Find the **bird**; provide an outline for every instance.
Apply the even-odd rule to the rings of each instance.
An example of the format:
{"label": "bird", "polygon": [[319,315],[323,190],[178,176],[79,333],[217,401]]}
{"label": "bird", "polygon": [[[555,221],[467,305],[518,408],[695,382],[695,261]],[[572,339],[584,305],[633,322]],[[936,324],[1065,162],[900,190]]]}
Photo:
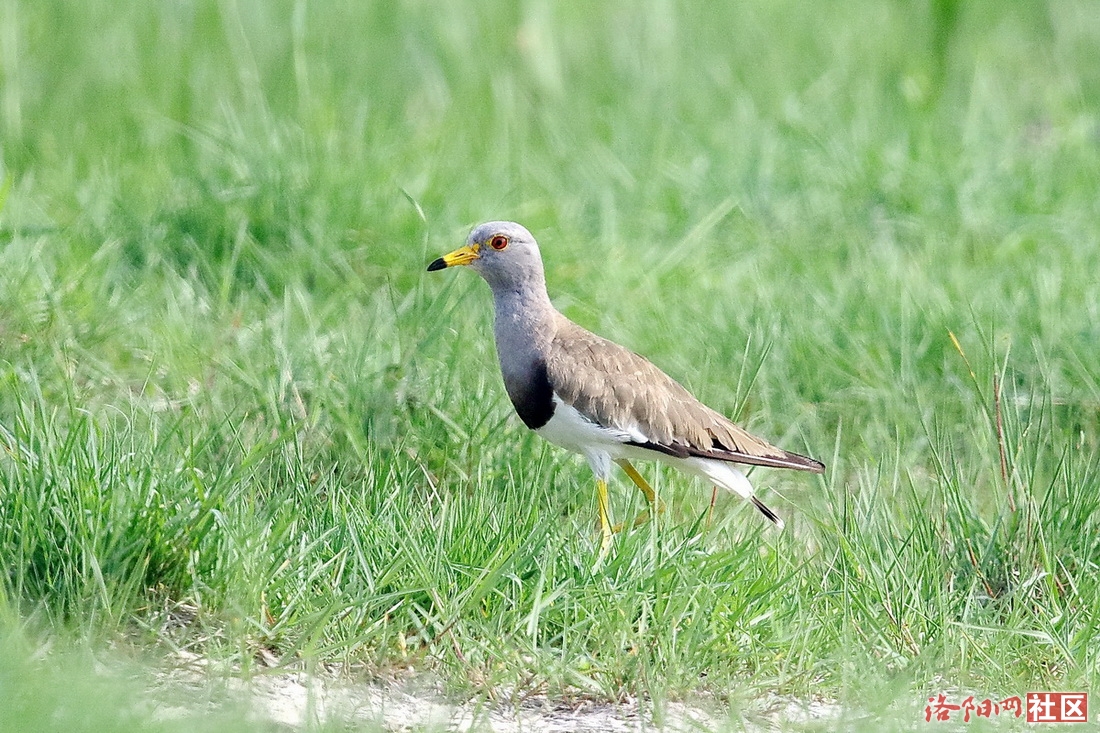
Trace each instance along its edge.
{"label": "bird", "polygon": [[601,560],[611,547],[613,534],[626,524],[611,525],[607,487],[613,463],[619,465],[645,496],[649,507],[633,521],[636,526],[664,509],[655,492],[631,461],[658,460],[747,499],[781,531],[784,521],[755,495],[753,487],[739,466],[746,465],[824,473],[824,464],[809,457],[783,450],[735,425],[729,418],[699,401],[688,390],[644,357],[571,321],[554,307],[548,294],[542,256],[535,238],[523,225],[508,221],[491,221],[475,226],[463,246],[429,263],[428,272],[459,266],[470,267],[488,283],[493,295],[495,344],[505,389],[516,412],[525,426],[551,443],[584,456],[595,476]]}

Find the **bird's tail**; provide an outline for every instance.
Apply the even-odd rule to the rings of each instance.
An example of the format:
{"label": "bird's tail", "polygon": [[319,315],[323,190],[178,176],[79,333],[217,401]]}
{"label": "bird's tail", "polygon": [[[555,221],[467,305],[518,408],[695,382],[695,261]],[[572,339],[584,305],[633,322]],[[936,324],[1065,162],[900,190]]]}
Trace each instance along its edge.
{"label": "bird's tail", "polygon": [[778,529],[782,530],[784,527],[784,522],[776,513],[767,506],[756,496],[752,496],[750,499],[756,508],[770,521],[776,525]]}

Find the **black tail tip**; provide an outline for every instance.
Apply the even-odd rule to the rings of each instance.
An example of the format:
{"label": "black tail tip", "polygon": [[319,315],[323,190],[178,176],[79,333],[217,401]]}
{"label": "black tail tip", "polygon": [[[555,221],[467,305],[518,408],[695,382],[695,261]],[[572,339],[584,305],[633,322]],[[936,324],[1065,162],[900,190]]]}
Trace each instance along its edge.
{"label": "black tail tip", "polygon": [[758,498],[754,496],[750,498],[754,505],[764,516],[781,530],[784,528],[784,521]]}

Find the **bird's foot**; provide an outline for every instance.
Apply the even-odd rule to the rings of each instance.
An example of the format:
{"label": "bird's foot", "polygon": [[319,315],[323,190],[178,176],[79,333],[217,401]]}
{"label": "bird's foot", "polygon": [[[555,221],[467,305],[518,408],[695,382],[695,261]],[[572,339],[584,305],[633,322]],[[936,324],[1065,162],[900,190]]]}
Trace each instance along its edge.
{"label": "bird's foot", "polygon": [[598,479],[596,484],[599,521],[601,535],[600,550],[593,570],[597,570],[602,564],[611,548],[613,537],[613,530],[609,518],[609,503],[606,482],[602,479]]}
{"label": "bird's foot", "polygon": [[600,569],[610,552],[613,542],[612,527],[605,525],[601,530],[601,535],[600,548],[595,562],[593,566],[593,572]]}
{"label": "bird's foot", "polygon": [[[651,520],[651,515],[649,510],[645,510],[639,514],[630,522],[619,522],[611,527],[612,533],[618,534],[628,527],[632,528],[636,528]],[[665,507],[662,505],[659,509],[658,514],[663,513]]]}

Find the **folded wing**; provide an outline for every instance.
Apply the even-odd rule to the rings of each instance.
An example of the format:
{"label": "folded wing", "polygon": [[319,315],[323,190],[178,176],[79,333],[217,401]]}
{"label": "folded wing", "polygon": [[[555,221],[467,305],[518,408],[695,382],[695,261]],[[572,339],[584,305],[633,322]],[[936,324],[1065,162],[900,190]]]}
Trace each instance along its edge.
{"label": "folded wing", "polygon": [[824,465],[816,460],[780,449],[740,428],[724,416],[700,402],[678,383],[646,359],[561,317],[557,332],[547,357],[547,375],[557,395],[593,422],[638,436],[632,444],[677,457],[702,457],[737,463],[819,472],[824,472]]}

